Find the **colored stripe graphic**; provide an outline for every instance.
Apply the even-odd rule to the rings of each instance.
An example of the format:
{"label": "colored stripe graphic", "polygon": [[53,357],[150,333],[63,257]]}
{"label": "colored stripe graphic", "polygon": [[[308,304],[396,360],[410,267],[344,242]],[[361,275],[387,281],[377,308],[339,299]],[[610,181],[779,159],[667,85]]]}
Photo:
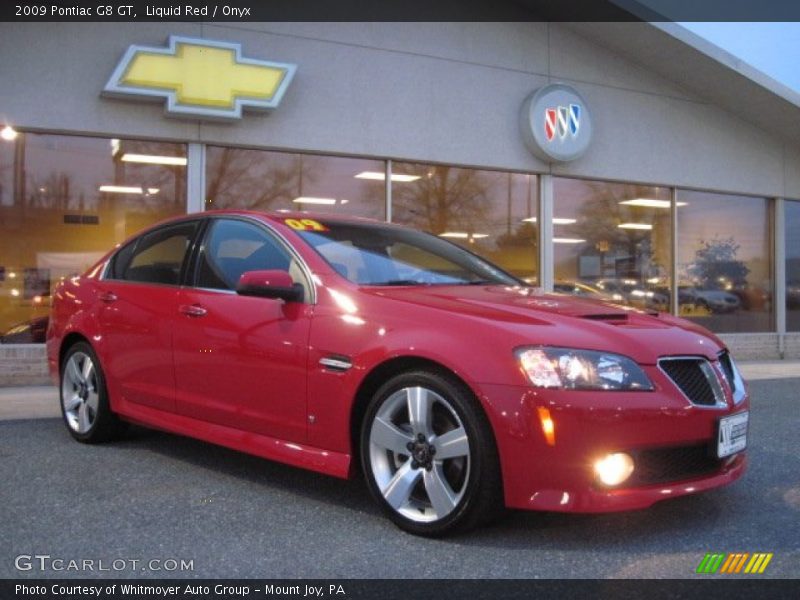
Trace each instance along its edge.
{"label": "colored stripe graphic", "polygon": [[737,574],[741,573],[750,574],[762,574],[773,557],[773,553],[706,553],[697,568],[695,573],[702,574]]}

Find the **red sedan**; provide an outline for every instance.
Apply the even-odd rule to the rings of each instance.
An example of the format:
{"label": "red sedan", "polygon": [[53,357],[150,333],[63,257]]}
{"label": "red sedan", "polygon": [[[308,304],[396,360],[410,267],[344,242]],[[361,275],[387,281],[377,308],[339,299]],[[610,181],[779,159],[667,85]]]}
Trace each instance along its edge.
{"label": "red sedan", "polygon": [[62,283],[56,290],[46,343],[51,371],[59,381],[64,419],[71,436],[82,442],[101,442],[117,436],[130,421],[339,477],[350,477],[361,467],[372,495],[395,523],[414,534],[435,535],[480,524],[506,507],[554,511],[599,512],[644,508],[660,500],[722,486],[744,474],[749,402],[747,389],[723,343],[703,328],[672,316],[538,291],[470,252],[437,237],[385,223],[339,217],[223,211],[186,216],[157,225],[119,246],[83,275]]}

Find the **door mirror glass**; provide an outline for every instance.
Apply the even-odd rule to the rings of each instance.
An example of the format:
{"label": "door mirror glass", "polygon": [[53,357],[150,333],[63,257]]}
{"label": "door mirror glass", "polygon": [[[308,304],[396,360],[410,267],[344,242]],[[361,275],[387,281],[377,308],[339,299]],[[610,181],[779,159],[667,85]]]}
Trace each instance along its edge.
{"label": "door mirror glass", "polygon": [[256,270],[244,272],[240,277],[235,291],[241,295],[280,299],[289,302],[297,302],[302,300],[304,291],[302,285],[294,282],[288,271],[278,270]]}

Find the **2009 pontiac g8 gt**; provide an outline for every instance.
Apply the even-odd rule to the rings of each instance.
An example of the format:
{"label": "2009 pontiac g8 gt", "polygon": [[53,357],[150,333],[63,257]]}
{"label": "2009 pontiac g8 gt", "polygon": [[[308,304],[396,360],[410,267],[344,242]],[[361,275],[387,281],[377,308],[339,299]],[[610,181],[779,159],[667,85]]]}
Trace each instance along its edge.
{"label": "2009 pontiac g8 gt", "polygon": [[718,487],[738,479],[745,470],[749,399],[745,385],[724,344],[705,329],[676,317],[538,291],[470,252],[437,237],[385,223],[339,217],[223,211],[187,216],[157,225],[117,247],[82,276],[63,282],[56,290],[46,345],[51,371],[59,381],[64,420],[71,435],[82,443],[110,440],[130,421],[336,476],[349,477],[361,468],[373,497],[397,525],[414,533],[433,536],[479,524],[505,507],[553,511],[598,512],[644,508],[660,500]]}

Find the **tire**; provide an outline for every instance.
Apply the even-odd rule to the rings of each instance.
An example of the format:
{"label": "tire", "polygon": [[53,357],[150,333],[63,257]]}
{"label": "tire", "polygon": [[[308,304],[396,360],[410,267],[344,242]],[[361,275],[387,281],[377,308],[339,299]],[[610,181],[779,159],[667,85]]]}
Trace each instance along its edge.
{"label": "tire", "polygon": [[396,375],[377,391],[368,405],[361,428],[360,445],[362,467],[370,492],[390,519],[401,528],[413,534],[431,537],[466,531],[491,520],[503,512],[504,507],[501,471],[494,437],[481,406],[470,389],[453,377],[438,372],[419,370]]}
{"label": "tire", "polygon": [[120,436],[128,426],[111,411],[104,375],[97,356],[89,344],[85,342],[77,342],[68,349],[60,366],[60,391],[62,415],[67,429],[75,440],[85,443],[98,443],[112,440]]}

